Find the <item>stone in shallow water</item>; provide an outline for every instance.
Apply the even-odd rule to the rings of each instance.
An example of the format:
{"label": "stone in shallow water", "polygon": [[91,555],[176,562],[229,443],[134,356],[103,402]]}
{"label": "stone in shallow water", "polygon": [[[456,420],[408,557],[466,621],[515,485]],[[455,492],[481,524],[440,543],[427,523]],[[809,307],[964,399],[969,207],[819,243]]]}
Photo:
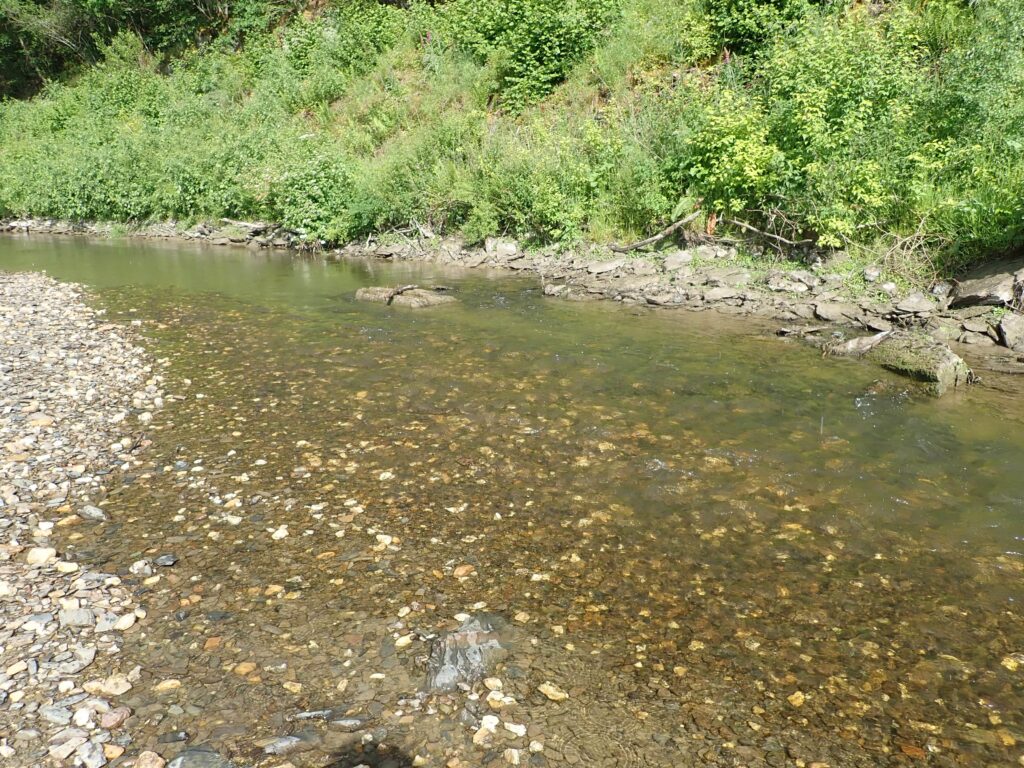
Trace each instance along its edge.
{"label": "stone in shallow water", "polygon": [[429,290],[417,288],[406,289],[399,293],[394,289],[386,287],[368,287],[357,290],[355,298],[359,301],[387,304],[412,308],[422,308],[445,304],[455,303],[458,299],[435,290]]}
{"label": "stone in shallow water", "polygon": [[329,722],[332,727],[343,732],[350,733],[365,729],[369,722],[368,718],[356,716],[343,716],[331,717]]}
{"label": "stone in shallow water", "polygon": [[302,734],[285,736],[277,738],[268,743],[263,746],[263,750],[265,754],[281,756],[310,750],[316,747],[319,742],[318,736],[314,733],[304,733]]}
{"label": "stone in shallow water", "polygon": [[963,360],[949,349],[947,345],[919,332],[898,331],[887,335],[885,339],[867,353],[867,358],[888,369],[925,383],[933,394],[939,395],[974,380],[974,375]]}
{"label": "stone in shallow water", "polygon": [[107,514],[101,509],[92,505],[84,505],[78,512],[79,516],[87,520],[101,522],[108,520]]}
{"label": "stone in shallow water", "polygon": [[497,663],[509,654],[511,627],[505,619],[493,614],[479,614],[467,618],[459,628],[441,635],[433,641],[427,663],[428,671],[425,689],[429,692],[452,692],[462,685],[468,686],[487,676]]}
{"label": "stone in shallow water", "polygon": [[167,766],[167,768],[235,768],[234,764],[215,751],[207,747],[194,747],[185,750],[177,755]]}

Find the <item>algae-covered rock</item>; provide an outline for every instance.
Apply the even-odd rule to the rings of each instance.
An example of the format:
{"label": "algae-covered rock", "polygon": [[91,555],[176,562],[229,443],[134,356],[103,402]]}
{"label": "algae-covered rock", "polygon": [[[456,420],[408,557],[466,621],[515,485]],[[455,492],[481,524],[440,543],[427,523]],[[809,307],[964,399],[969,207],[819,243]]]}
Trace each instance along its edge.
{"label": "algae-covered rock", "polygon": [[865,353],[864,357],[890,370],[926,384],[931,392],[938,396],[956,387],[969,383],[974,377],[968,365],[944,343],[923,332],[895,331],[888,334]]}

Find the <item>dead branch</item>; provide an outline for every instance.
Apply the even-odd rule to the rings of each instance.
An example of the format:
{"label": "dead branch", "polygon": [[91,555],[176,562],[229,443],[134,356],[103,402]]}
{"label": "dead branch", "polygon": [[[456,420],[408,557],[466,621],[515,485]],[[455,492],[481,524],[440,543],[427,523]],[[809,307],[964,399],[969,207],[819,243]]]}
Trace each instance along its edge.
{"label": "dead branch", "polygon": [[611,250],[618,253],[627,253],[659,242],[669,237],[675,233],[680,229],[696,219],[701,215],[701,211],[698,210],[675,222],[661,232],[653,236],[637,242],[624,246],[611,246]]}
{"label": "dead branch", "polygon": [[391,290],[386,301],[386,305],[391,305],[395,297],[396,297],[408,291],[413,290],[418,288],[418,285],[412,284],[414,285],[408,285],[397,288]]}
{"label": "dead branch", "polygon": [[813,244],[815,240],[807,239],[793,241],[779,235],[760,230],[742,221],[727,218],[723,220],[748,232],[794,247]]}

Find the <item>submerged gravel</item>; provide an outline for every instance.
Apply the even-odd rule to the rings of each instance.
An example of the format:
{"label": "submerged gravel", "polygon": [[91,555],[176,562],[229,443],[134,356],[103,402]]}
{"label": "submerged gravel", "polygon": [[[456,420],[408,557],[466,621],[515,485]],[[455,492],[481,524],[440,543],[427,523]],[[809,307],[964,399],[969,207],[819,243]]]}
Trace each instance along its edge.
{"label": "submerged gravel", "polygon": [[106,475],[135,463],[135,455],[147,445],[146,426],[162,403],[161,378],[127,327],[105,323],[103,313],[86,305],[81,289],[38,274],[0,274],[0,764],[24,766],[64,764],[99,768],[124,753],[127,740],[115,731],[132,714],[117,705],[117,695],[131,689],[134,674],[117,679],[93,679],[90,668],[98,657],[117,654],[144,614],[116,575],[96,572],[62,555],[52,541],[60,528],[70,541],[88,536],[88,527],[105,518]]}

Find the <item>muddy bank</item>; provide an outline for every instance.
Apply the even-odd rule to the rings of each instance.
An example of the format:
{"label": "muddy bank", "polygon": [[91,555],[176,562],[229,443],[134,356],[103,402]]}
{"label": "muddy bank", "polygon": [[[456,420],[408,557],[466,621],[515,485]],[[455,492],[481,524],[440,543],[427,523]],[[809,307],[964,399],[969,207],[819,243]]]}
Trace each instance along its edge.
{"label": "muddy bank", "polygon": [[[318,253],[327,258],[370,258],[391,261],[419,261],[469,268],[500,269],[538,277],[546,296],[577,300],[605,299],[653,307],[707,310],[780,322],[782,333],[813,341],[827,351],[859,335],[901,330],[920,331],[935,341],[926,359],[946,357],[941,350],[947,346],[982,372],[1024,373],[1024,318],[1019,313],[1019,299],[1024,289],[1024,261],[990,264],[958,283],[936,282],[925,292],[902,293],[894,283],[884,282],[881,269],[868,266],[861,277],[870,290],[855,290],[837,260],[818,256],[804,269],[783,269],[742,259],[734,247],[703,245],[655,253],[621,255],[603,246],[588,246],[569,252],[555,248],[529,253],[513,240],[489,239],[483,248],[468,248],[458,239],[408,240],[403,242],[352,244],[336,249],[306,242],[295,232],[264,223],[226,221],[219,224],[202,223],[188,228],[172,223],[150,225],[129,231],[131,237],[192,241],[213,245],[286,249]],[[28,234],[113,236],[120,231],[112,225],[27,219],[0,221],[0,232]],[[922,377],[929,382],[944,376],[941,370],[926,371]],[[976,381],[979,377],[969,376],[956,381]]]}
{"label": "muddy bank", "polygon": [[24,766],[71,764],[99,768],[123,754],[129,743],[117,729],[132,713],[118,705],[116,696],[131,688],[136,673],[112,679],[92,679],[95,660],[118,654],[146,613],[118,576],[96,570],[57,549],[57,534],[71,541],[88,537],[93,527],[109,519],[103,503],[113,471],[138,464],[137,455],[148,445],[147,426],[162,404],[161,377],[126,328],[104,322],[103,315],[84,304],[79,288],[36,274],[0,274],[0,756],[2,764]]}

